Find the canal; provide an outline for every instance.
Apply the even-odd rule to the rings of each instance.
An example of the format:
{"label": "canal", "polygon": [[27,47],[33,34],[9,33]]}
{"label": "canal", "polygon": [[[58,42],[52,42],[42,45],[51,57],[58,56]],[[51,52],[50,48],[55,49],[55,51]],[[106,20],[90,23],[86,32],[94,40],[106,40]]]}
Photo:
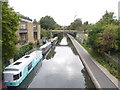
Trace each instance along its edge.
{"label": "canal", "polygon": [[[38,63],[38,64],[34,69],[28,76],[24,81],[18,88],[95,88],[94,84],[93,83],[88,74],[84,66],[81,61],[79,56],[77,52],[69,38],[65,35],[63,35],[62,38],[59,38],[59,42],[54,46],[50,49],[49,53],[47,53],[42,62]],[[97,89],[93,89],[95,90]]]}

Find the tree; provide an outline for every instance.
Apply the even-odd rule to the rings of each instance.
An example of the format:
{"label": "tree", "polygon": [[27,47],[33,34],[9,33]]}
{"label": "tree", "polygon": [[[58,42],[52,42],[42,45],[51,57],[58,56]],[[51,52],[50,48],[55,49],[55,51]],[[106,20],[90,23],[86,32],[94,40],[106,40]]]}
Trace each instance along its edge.
{"label": "tree", "polygon": [[41,29],[41,37],[46,37],[46,35],[47,31],[43,29]]}
{"label": "tree", "polygon": [[62,28],[60,25],[56,24],[55,25],[55,30],[61,30]]}
{"label": "tree", "polygon": [[83,25],[88,25],[88,21],[87,21],[83,23],[85,24]]}
{"label": "tree", "polygon": [[53,36],[52,32],[48,31],[50,30],[41,29],[41,37],[46,37],[48,39],[52,38]]}
{"label": "tree", "polygon": [[89,22],[87,21],[83,23],[82,26],[81,26],[85,33],[86,32],[90,29],[91,29],[91,24],[87,23]]}
{"label": "tree", "polygon": [[19,16],[14,12],[12,8],[9,8],[9,6],[7,2],[3,2],[2,5],[2,55],[3,63],[12,58],[13,58],[13,57],[16,52],[17,48],[16,49],[17,40],[16,31],[18,30],[19,20]]}
{"label": "tree", "polygon": [[112,51],[112,49],[117,50],[118,46],[117,40],[116,40],[118,36],[117,33],[118,28],[117,23],[117,21],[115,20],[113,15],[115,14],[112,12],[107,12],[106,10],[106,12],[98,22],[94,25],[93,26],[92,30],[89,31],[89,36],[88,41],[90,45],[91,45],[94,50],[96,50],[101,53],[104,52]]}
{"label": "tree", "polygon": [[79,19],[74,20],[74,23],[73,21],[69,27],[68,25],[69,29],[74,30],[81,30],[82,20],[78,18]]}
{"label": "tree", "polygon": [[33,24],[37,24],[37,20],[35,19],[34,18]]}
{"label": "tree", "polygon": [[102,17],[96,24],[99,24],[104,26],[105,25],[112,24],[117,25],[117,22],[114,18],[114,12],[110,12],[106,11],[104,15]]}
{"label": "tree", "polygon": [[54,30],[56,26],[56,23],[53,18],[49,16],[44,16],[46,17],[42,17],[39,22],[41,24],[41,28],[48,30],[49,29],[53,29]]}
{"label": "tree", "polygon": [[104,31],[102,33],[98,33],[97,36],[96,41],[95,39],[95,43],[98,48],[98,52],[102,53],[105,52],[112,51],[112,49],[116,50],[117,48],[117,41],[116,43],[117,33],[118,27],[114,25],[108,25],[104,27]]}

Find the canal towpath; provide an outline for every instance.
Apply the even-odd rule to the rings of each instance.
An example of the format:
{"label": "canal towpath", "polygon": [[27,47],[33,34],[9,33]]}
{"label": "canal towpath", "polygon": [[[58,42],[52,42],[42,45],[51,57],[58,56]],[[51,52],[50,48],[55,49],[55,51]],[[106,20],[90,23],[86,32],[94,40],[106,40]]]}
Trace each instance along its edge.
{"label": "canal towpath", "polygon": [[96,87],[97,88],[101,89],[106,88],[108,88],[112,90],[118,90],[120,89],[119,86],[119,81],[114,77],[102,66],[96,61],[92,58],[90,54],[77,42],[72,36],[68,34],[68,36],[71,40],[77,51],[80,56],[82,61],[88,72]]}

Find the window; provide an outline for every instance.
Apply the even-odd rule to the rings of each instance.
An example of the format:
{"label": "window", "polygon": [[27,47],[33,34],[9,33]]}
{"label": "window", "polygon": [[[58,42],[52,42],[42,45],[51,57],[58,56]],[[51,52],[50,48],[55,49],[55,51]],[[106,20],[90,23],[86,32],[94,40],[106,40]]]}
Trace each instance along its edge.
{"label": "window", "polygon": [[18,65],[22,62],[17,62],[13,65]]}
{"label": "window", "polygon": [[32,61],[28,66],[28,72],[32,67]]}
{"label": "window", "polygon": [[22,72],[20,72],[20,78],[22,76]]}
{"label": "window", "polygon": [[31,56],[25,56],[25,58],[29,58]]}
{"label": "window", "polygon": [[22,23],[20,28],[22,29],[26,29],[26,24],[24,24]]}
{"label": "window", "polygon": [[21,34],[21,38],[22,40],[26,40],[26,34]]}
{"label": "window", "polygon": [[17,75],[13,75],[13,80],[15,80],[19,79],[19,74],[15,74]]}
{"label": "window", "polygon": [[35,24],[33,27],[34,30],[37,30],[37,26]]}
{"label": "window", "polygon": [[20,71],[17,69],[5,69],[5,71]]}

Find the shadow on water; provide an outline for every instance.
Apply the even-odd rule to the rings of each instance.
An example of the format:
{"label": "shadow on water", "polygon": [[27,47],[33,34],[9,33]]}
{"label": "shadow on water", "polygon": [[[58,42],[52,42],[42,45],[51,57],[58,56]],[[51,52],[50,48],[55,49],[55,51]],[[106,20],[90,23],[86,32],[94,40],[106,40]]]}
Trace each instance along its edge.
{"label": "shadow on water", "polygon": [[78,53],[72,43],[72,42],[68,36],[67,41],[69,46],[72,50],[75,55],[78,55]]}
{"label": "shadow on water", "polygon": [[56,53],[55,50],[55,46],[52,46],[52,47],[49,53],[46,58],[47,60],[53,58]]}
{"label": "shadow on water", "polygon": [[55,50],[56,46],[58,46],[61,41],[63,37],[63,36],[62,32],[61,34],[58,34],[58,38],[59,38],[57,43],[55,44],[57,45],[52,46],[50,51],[46,58],[46,60],[48,60],[52,58],[53,58],[56,53]]}
{"label": "shadow on water", "polygon": [[[84,67],[81,71],[82,72],[85,79],[85,85],[88,90],[90,89],[94,90],[98,90],[95,88],[95,86],[92,81],[88,73]],[[91,84],[90,82],[91,80]]]}

